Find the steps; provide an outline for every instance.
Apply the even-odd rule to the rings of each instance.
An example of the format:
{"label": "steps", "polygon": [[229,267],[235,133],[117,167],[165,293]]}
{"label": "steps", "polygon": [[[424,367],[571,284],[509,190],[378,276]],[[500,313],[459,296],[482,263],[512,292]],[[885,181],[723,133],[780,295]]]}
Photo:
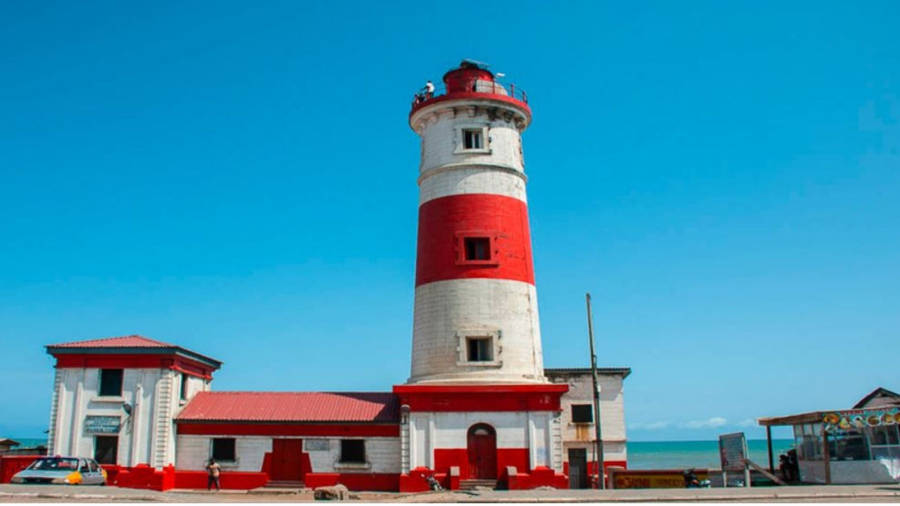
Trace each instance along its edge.
{"label": "steps", "polygon": [[497,480],[493,479],[469,479],[465,480],[460,480],[460,490],[472,490],[476,488],[486,488],[492,490],[496,488],[497,484]]}
{"label": "steps", "polygon": [[300,489],[304,488],[304,482],[297,480],[298,481],[290,480],[271,480],[263,487],[269,489]]}

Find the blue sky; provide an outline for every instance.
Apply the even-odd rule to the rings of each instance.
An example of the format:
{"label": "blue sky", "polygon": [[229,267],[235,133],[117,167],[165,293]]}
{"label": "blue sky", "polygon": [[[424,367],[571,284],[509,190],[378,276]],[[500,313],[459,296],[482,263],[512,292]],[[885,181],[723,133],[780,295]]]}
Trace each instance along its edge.
{"label": "blue sky", "polygon": [[594,2],[485,4],[227,2],[27,3],[0,5],[0,69],[0,331],[6,385],[0,416],[0,436],[39,437],[47,424],[52,372],[44,344],[134,333],[173,342],[225,361],[213,384],[219,390],[386,390],[408,378],[417,202],[418,143],[406,120],[412,92],[467,57],[484,61],[527,91],[535,118],[524,139],[545,364],[555,367],[588,366],[583,292],[592,291],[600,366],[631,366],[625,392],[629,439],[708,439],[735,429],[761,436],[750,421],[757,417],[848,406],[877,386],[900,390],[896,364],[900,323],[900,45],[897,2],[667,2],[632,5]]}

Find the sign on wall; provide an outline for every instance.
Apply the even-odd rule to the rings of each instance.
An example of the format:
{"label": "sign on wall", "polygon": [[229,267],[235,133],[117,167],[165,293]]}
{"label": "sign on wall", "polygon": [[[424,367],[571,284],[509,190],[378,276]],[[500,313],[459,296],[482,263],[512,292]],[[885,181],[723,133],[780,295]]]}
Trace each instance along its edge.
{"label": "sign on wall", "polygon": [[900,424],[900,408],[890,408],[886,409],[866,410],[849,410],[825,413],[823,417],[823,421],[826,431],[831,432],[853,429],[859,429],[867,427],[875,427],[883,425],[889,425]]}
{"label": "sign on wall", "polygon": [[[614,470],[611,474],[615,489],[652,488],[685,488],[685,483],[684,476],[682,471],[627,470]],[[709,478],[708,470],[695,470],[696,477],[700,480],[705,480]]]}
{"label": "sign on wall", "polygon": [[329,440],[325,439],[304,439],[305,451],[329,451]]}
{"label": "sign on wall", "polygon": [[105,416],[87,415],[84,420],[84,433],[105,434],[119,434],[121,423],[121,418],[118,416]]}

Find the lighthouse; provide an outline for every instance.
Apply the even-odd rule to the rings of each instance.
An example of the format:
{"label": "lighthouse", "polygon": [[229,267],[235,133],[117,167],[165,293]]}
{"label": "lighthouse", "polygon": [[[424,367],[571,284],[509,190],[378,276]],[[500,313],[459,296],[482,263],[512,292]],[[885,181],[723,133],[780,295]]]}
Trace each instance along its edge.
{"label": "lighthouse", "polygon": [[412,360],[410,383],[544,383],[539,323],[525,189],[526,181],[521,135],[531,121],[531,111],[522,94],[498,84],[491,72],[480,66],[466,61],[444,75],[446,94],[415,104],[409,122],[421,139],[421,157],[418,181],[420,194]]}
{"label": "lighthouse", "polygon": [[408,122],[420,138],[418,233],[411,371],[407,384],[394,386],[403,410],[401,433],[401,468],[408,478],[417,472],[435,472],[487,484],[515,472],[550,485],[565,478],[562,474],[562,447],[559,423],[560,397],[569,387],[548,382],[544,374],[532,252],[527,206],[525,170],[521,136],[533,118],[525,93],[513,86],[500,84],[484,65],[466,60],[443,76],[445,93],[417,95]]}

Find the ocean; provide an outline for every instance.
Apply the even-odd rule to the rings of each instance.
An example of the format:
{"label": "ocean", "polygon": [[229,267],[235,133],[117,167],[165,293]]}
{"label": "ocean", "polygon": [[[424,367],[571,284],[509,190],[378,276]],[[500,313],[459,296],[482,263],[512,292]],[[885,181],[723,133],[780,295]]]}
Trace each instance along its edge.
{"label": "ocean", "polygon": [[42,445],[46,446],[47,442],[47,438],[23,438],[11,437],[8,439],[12,439],[20,443],[19,448],[34,447],[38,445]]}
{"label": "ocean", "polygon": [[[721,467],[717,440],[708,441],[671,441],[649,442],[627,442],[628,469],[667,469],[704,468],[717,469]],[[750,460],[764,467],[768,468],[768,457],[766,440],[747,440]],[[773,454],[774,464],[778,466],[778,455],[792,448],[794,442],[790,439],[773,439]]]}
{"label": "ocean", "polygon": [[[627,442],[628,469],[671,469],[702,468],[719,469],[720,463],[717,440],[709,441],[671,441],[649,442]],[[764,467],[768,467],[768,460],[765,440],[748,440],[748,448],[751,460]],[[773,453],[776,467],[778,463],[778,455],[786,451],[792,447],[793,441],[789,439],[773,439]],[[26,438],[11,438],[29,447],[41,444],[46,444],[46,439]]]}

